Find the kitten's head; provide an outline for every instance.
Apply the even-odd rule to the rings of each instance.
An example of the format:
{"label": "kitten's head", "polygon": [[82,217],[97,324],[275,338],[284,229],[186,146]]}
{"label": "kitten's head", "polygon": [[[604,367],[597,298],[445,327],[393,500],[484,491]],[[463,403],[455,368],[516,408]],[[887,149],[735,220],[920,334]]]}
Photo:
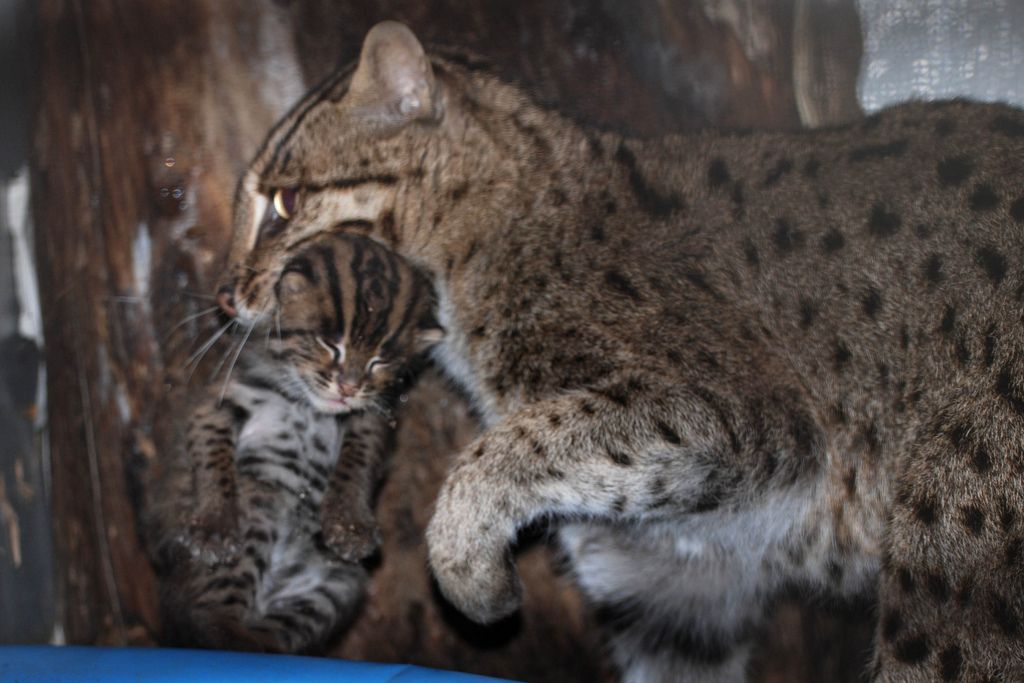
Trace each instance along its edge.
{"label": "kitten's head", "polygon": [[511,182],[509,168],[480,160],[497,154],[493,131],[477,123],[475,117],[482,109],[478,99],[484,90],[508,109],[514,109],[522,95],[492,76],[443,57],[428,58],[412,31],[397,22],[382,22],[368,32],[356,67],[340,71],[312,91],[275,127],[240,182],[236,197],[232,246],[229,257],[234,269],[221,291],[221,303],[247,321],[253,318],[269,298],[269,287],[287,259],[311,235],[337,230],[373,235],[412,256],[411,238],[426,240],[448,211],[443,199],[492,172],[497,178],[491,185]]}
{"label": "kitten's head", "polygon": [[328,234],[309,241],[287,261],[273,288],[273,305],[262,319],[278,380],[292,393],[304,397],[318,412],[343,413],[368,407],[401,380],[410,361],[442,339],[443,333],[434,316],[435,298],[428,280],[399,256],[370,239],[354,235]]}

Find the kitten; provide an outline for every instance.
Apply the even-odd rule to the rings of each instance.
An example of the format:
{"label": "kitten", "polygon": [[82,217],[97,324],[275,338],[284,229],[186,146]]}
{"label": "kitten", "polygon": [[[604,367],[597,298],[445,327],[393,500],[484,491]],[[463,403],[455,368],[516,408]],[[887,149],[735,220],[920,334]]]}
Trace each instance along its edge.
{"label": "kitten", "polygon": [[164,574],[162,607],[173,638],[180,643],[212,647],[296,652],[320,645],[356,613],[367,577],[358,561],[374,552],[379,540],[370,505],[390,436],[387,411],[410,363],[440,338],[433,311],[434,299],[429,283],[400,258],[367,238],[331,234],[304,243],[285,264],[274,286],[274,312],[253,322],[228,382],[204,393],[187,417],[183,459],[166,483],[156,522],[156,559]]}
{"label": "kitten", "polygon": [[[508,547],[520,528],[538,518],[555,519],[579,585],[606,626],[613,655],[627,680],[742,680],[750,645],[775,595],[791,584],[840,595],[877,594],[880,606],[872,674],[879,680],[1024,680],[1024,383],[1024,276],[1024,113],[1014,108],[960,101],[896,106],[851,127],[794,134],[705,133],[643,141],[591,130],[538,106],[475,59],[454,54],[427,57],[408,28],[385,22],[369,32],[356,70],[343,71],[309,94],[273,132],[243,179],[237,201],[230,294],[242,320],[258,315],[294,245],[329,228],[368,233],[422,267],[435,281],[446,338],[433,355],[472,395],[490,429],[456,458],[427,532],[431,566],[446,597],[475,620],[490,621],[517,609],[520,591]],[[287,217],[267,208],[280,197],[292,198]],[[286,223],[269,235],[274,214]]]}

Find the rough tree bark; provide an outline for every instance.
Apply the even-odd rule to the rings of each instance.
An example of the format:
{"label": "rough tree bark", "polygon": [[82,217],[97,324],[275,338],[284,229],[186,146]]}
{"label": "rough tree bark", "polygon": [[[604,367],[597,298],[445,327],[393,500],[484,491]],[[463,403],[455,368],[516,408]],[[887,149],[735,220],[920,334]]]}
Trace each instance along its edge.
{"label": "rough tree bark", "polygon": [[[340,60],[355,57],[364,31],[381,18],[403,19],[425,42],[465,46],[493,59],[498,69],[583,120],[645,134],[692,129],[711,124],[739,127],[796,128],[800,123],[793,73],[792,3],[724,2],[504,1],[244,0],[40,0],[42,102],[37,121],[33,186],[47,347],[59,584],[66,637],[76,643],[149,644],[160,641],[155,579],[143,553],[136,522],[137,481],[160,463],[159,442],[188,382],[187,358],[210,329],[200,313],[211,305],[210,293],[223,265],[234,183],[269,126],[299,95]],[[577,596],[540,537],[519,557],[528,595],[520,617],[496,629],[476,629],[439,603],[426,574],[422,532],[450,454],[470,439],[476,427],[464,402],[433,374],[407,397],[394,465],[377,508],[386,539],[364,613],[331,652],[342,657],[426,664],[530,680],[599,680],[608,676],[598,637]],[[862,662],[869,626],[863,611],[854,611],[853,639],[843,617],[787,602],[757,661],[758,680],[817,680]],[[857,113],[837,106],[819,108],[827,122]],[[854,83],[838,82],[822,92],[847,95]]]}

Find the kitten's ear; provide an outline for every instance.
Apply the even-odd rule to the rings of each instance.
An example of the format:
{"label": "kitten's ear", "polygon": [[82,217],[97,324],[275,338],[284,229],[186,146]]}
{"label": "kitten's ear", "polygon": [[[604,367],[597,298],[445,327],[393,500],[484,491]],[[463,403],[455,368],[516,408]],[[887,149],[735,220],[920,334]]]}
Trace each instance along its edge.
{"label": "kitten's ear", "polygon": [[421,353],[426,351],[443,340],[446,334],[445,330],[438,322],[432,312],[429,312],[420,320],[415,332],[415,344],[417,353]]}
{"label": "kitten's ear", "polygon": [[400,126],[416,120],[440,119],[441,113],[439,93],[430,64],[421,45],[412,32],[403,24],[392,21],[384,21],[371,28],[364,41],[358,65],[343,103],[352,113],[384,126]]}
{"label": "kitten's ear", "polygon": [[418,353],[425,352],[443,340],[446,333],[442,327],[419,328],[416,333],[416,349]]}

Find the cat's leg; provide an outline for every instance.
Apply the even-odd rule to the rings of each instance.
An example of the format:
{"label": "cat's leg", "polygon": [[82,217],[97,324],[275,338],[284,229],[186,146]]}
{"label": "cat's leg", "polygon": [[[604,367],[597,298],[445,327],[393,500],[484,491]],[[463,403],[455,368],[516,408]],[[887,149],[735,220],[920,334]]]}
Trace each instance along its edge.
{"label": "cat's leg", "polygon": [[189,416],[186,427],[186,453],[192,473],[194,504],[194,513],[190,521],[190,535],[194,544],[193,553],[197,552],[210,561],[221,561],[234,555],[238,517],[238,494],[235,468],[236,410],[231,402],[209,397],[195,408]]}
{"label": "cat's leg", "polygon": [[322,502],[321,517],[324,539],[329,548],[340,557],[348,561],[357,561],[371,555],[380,544],[380,533],[372,511],[373,496],[379,479],[382,473],[393,430],[387,417],[377,412],[369,411],[351,416],[348,420],[339,457]]}
{"label": "cat's leg", "polygon": [[946,403],[922,429],[896,481],[880,581],[880,605],[874,668],[876,681],[1024,681],[1024,424],[1024,388],[1015,374],[1003,369],[995,378],[992,389],[969,389]]}
{"label": "cat's leg", "polygon": [[634,379],[589,391],[575,391],[529,405],[501,421],[459,455],[441,491],[427,533],[431,565],[443,593],[469,617],[486,623],[514,611],[519,603],[519,585],[508,548],[521,526],[542,517],[576,517],[645,522],[677,518],[725,504],[745,486],[769,487],[775,477],[793,481],[821,467],[824,436],[798,400],[759,401],[758,418],[764,429],[751,429],[752,421],[738,417],[743,407],[702,387],[679,387]]}
{"label": "cat's leg", "polygon": [[570,560],[574,577],[606,634],[611,654],[625,682],[738,682],[746,679],[746,666],[752,642],[764,617],[766,597],[772,593],[772,577],[749,549],[722,547],[699,532],[680,535],[677,529],[639,528],[633,525],[614,526],[591,523],[566,524],[558,533]]}

